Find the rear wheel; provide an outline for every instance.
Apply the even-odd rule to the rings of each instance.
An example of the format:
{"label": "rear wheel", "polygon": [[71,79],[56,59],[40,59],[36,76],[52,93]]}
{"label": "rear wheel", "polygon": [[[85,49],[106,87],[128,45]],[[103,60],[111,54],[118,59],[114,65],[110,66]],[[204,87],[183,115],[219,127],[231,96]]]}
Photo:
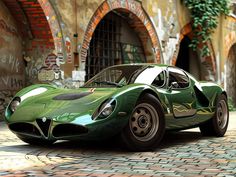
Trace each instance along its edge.
{"label": "rear wheel", "polygon": [[165,125],[164,116],[161,105],[157,98],[150,94],[145,94],[140,98],[135,107],[130,117],[129,121],[127,125],[123,130],[121,134],[121,139],[125,146],[126,147],[130,150],[137,151],[142,151],[147,150],[153,147],[158,144],[161,140],[164,134],[165,130]]}
{"label": "rear wheel", "polygon": [[30,145],[45,146],[53,144],[53,143],[57,141],[55,140],[50,140],[42,139],[38,138],[28,137],[17,135],[17,137],[26,143],[30,144]]}
{"label": "rear wheel", "polygon": [[214,116],[210,120],[205,123],[199,126],[202,134],[208,136],[216,136],[220,137],[224,136],[228,126],[229,116],[229,112],[228,107],[227,100],[226,96],[222,94],[222,95],[219,96],[217,100],[216,109]]}

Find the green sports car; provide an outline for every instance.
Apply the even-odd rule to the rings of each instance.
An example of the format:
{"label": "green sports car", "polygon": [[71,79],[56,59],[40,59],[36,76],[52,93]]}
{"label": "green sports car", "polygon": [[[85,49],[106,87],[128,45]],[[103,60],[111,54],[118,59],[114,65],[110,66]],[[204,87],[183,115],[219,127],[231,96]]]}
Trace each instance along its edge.
{"label": "green sports car", "polygon": [[198,82],[193,76],[179,68],[165,65],[149,64],[130,64],[128,65],[120,65],[109,67],[100,72],[78,89],[64,89],[44,84],[30,86],[17,93],[7,108],[5,114],[5,118],[10,130],[14,133],[22,140],[30,144],[48,144],[53,143],[58,140],[100,140],[114,137],[119,138],[124,146],[131,150],[140,151],[144,151],[157,146],[163,137],[166,130],[179,130],[196,127],[200,127],[200,131],[204,135],[224,136],[227,129],[229,117],[226,92],[216,84],[208,82]]}

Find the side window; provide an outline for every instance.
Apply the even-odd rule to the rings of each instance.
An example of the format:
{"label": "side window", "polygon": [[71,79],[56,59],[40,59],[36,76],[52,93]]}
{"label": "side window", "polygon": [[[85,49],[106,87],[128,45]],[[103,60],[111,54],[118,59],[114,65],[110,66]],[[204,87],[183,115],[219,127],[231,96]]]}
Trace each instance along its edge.
{"label": "side window", "polygon": [[181,70],[176,68],[169,67],[168,69],[169,73],[169,81],[168,86],[171,86],[171,84],[173,88],[185,88],[189,86],[189,79],[187,75]]}
{"label": "side window", "polygon": [[152,83],[152,85],[156,86],[157,87],[162,87],[165,83],[165,74],[163,70],[161,73],[159,73]]}

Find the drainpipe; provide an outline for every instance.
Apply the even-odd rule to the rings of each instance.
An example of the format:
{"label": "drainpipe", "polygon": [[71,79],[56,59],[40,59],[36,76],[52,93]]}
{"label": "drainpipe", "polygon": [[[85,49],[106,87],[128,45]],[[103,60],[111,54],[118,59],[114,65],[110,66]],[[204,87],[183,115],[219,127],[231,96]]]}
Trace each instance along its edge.
{"label": "drainpipe", "polygon": [[74,39],[74,53],[73,51],[74,59],[74,64],[75,70],[78,70],[79,64],[79,55],[77,47],[78,43],[78,29],[77,22],[78,24],[77,11],[77,2],[78,1],[74,0],[74,4],[75,8],[74,6],[75,20],[75,34],[73,35]]}

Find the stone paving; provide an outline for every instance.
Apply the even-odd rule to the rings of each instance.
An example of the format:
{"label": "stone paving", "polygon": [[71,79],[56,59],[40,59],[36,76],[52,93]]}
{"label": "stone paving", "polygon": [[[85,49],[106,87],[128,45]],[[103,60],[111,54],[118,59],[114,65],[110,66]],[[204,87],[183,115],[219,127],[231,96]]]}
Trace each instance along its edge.
{"label": "stone paving", "polygon": [[71,142],[60,142],[48,147],[38,147],[28,145],[22,142],[13,134],[8,130],[3,122],[0,122],[0,176],[56,176],[60,177],[67,176],[80,176],[119,177],[164,176],[192,176],[196,177],[201,176],[225,176],[230,177],[236,176],[236,111],[230,114],[230,122],[228,131],[225,136],[221,138],[207,137],[201,136],[198,129],[193,129],[186,131],[175,133],[168,133],[159,147],[152,151],[148,152],[128,152],[122,149],[114,142],[87,143]]}

